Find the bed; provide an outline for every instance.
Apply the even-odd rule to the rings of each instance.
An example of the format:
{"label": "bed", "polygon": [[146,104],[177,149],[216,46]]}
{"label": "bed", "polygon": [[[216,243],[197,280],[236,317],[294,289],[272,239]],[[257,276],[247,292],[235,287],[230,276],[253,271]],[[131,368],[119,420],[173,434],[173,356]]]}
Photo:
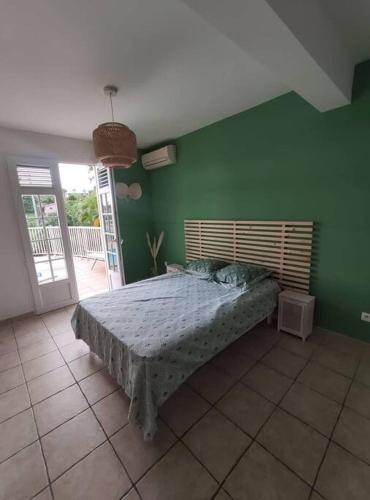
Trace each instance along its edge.
{"label": "bed", "polygon": [[192,373],[242,335],[269,316],[275,310],[279,288],[288,288],[304,293],[309,293],[313,228],[313,221],[271,221],[185,220],[186,261],[210,258],[226,261],[259,264],[271,270],[273,279],[265,279],[246,292],[237,287],[231,288],[187,272],[172,273],[135,283],[82,301],[78,305],[71,321],[77,338],[83,339],[104,362],[110,375],[122,386],[131,401],[128,418],[130,422],[143,428],[144,440],[152,440],[157,429],[156,420],[158,409]]}
{"label": "bed", "polygon": [[119,289],[83,300],[78,305],[71,321],[77,338],[82,338],[103,361],[109,373],[124,389],[131,401],[128,418],[130,422],[143,428],[144,440],[151,440],[155,433],[158,409],[183,382],[197,369],[235,340],[271,314],[276,306],[279,287],[274,280],[265,279],[250,291],[243,292],[240,288],[228,288],[222,285],[185,272],[177,272],[164,275],[125,286]]}

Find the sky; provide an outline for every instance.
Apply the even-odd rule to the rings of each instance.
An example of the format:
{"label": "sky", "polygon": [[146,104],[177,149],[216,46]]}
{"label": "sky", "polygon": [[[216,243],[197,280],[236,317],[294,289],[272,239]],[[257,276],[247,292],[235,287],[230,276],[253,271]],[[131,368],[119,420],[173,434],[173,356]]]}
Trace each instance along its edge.
{"label": "sky", "polygon": [[74,192],[78,193],[87,192],[95,188],[95,181],[91,174],[89,176],[89,168],[87,165],[59,164],[59,169],[61,181],[62,189],[67,191],[69,193]]}

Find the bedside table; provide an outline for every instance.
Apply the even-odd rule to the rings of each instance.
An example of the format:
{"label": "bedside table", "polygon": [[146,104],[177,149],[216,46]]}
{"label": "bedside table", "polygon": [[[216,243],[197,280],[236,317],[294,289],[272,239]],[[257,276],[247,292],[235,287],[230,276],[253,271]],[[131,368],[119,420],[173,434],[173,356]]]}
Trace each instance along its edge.
{"label": "bedside table", "polygon": [[169,273],[177,272],[185,270],[183,265],[174,263],[172,264],[165,263],[166,265],[166,272]]}
{"label": "bedside table", "polygon": [[278,331],[282,330],[300,337],[304,341],[312,332],[314,312],[315,297],[313,296],[287,290],[279,293],[278,324]]}

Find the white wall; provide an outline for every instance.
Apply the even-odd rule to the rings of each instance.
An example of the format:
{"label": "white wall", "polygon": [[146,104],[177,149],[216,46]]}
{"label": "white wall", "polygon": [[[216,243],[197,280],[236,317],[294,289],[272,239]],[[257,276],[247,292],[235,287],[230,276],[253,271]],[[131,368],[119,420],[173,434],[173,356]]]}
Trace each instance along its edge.
{"label": "white wall", "polygon": [[33,311],[33,300],[19,231],[11,193],[6,160],[8,156],[16,155],[31,156],[55,159],[59,162],[70,163],[94,163],[94,156],[91,142],[87,141],[31,132],[8,129],[0,127],[0,320],[24,314]]}

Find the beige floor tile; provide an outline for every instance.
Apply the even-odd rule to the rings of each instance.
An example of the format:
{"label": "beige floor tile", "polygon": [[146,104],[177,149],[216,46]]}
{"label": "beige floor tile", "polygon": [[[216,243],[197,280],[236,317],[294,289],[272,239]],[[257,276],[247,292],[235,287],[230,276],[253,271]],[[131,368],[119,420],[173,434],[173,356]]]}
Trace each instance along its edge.
{"label": "beige floor tile", "polygon": [[70,362],[75,359],[79,358],[84,355],[90,352],[89,346],[83,341],[83,340],[80,339],[76,340],[72,343],[67,345],[60,348],[60,350],[63,356],[67,362]]}
{"label": "beige floor tile", "polygon": [[70,467],[90,452],[105,440],[105,436],[91,410],[89,409],[65,423],[48,434],[41,439],[45,457],[51,480],[55,479]]}
{"label": "beige floor tile", "polygon": [[278,336],[259,336],[258,333],[248,333],[232,344],[232,346],[236,352],[246,355],[255,359],[256,360],[260,359],[275,345],[278,340]]}
{"label": "beige floor tile", "polygon": [[214,500],[231,500],[231,497],[222,489],[221,489],[214,498]]}
{"label": "beige floor tile", "polygon": [[53,499],[50,488],[48,487],[41,492],[35,497],[33,497],[33,500],[53,500]]}
{"label": "beige floor tile", "polygon": [[324,498],[328,500],[368,500],[370,488],[370,467],[333,443],[330,443],[325,459],[321,467],[315,487]]}
{"label": "beige floor tile", "polygon": [[47,486],[48,482],[45,466],[39,442],[35,442],[0,465],[0,482],[1,486],[0,497],[1,500],[27,500]]}
{"label": "beige floor tile", "polygon": [[44,355],[35,359],[23,363],[23,368],[25,376],[27,381],[29,381],[44,374],[49,372],[65,364],[62,357],[58,351],[54,351]]}
{"label": "beige floor tile", "polygon": [[58,348],[52,338],[48,338],[48,339],[38,343],[32,344],[26,347],[20,349],[19,352],[22,363],[34,359],[50,352],[54,351]]}
{"label": "beige floor tile", "polygon": [[0,372],[0,394],[1,394],[24,383],[25,382],[21,365],[16,367],[12,368],[3,372]]}
{"label": "beige floor tile", "polygon": [[5,339],[14,335],[14,331],[13,324],[10,322],[6,322],[8,323],[4,323],[0,324],[0,342],[1,340],[1,339]]}
{"label": "beige floor tile", "polygon": [[73,417],[87,408],[88,404],[83,394],[77,384],[65,389],[34,406],[34,414],[40,437],[49,432],[56,427]]}
{"label": "beige floor tile", "polygon": [[2,342],[5,342],[13,339],[14,341],[15,337],[14,330],[12,326],[12,324],[4,324],[1,326],[0,324],[0,346]]}
{"label": "beige floor tile", "polygon": [[5,460],[12,455],[33,442],[38,439],[36,427],[31,409],[28,409],[5,421],[0,424],[0,462]]}
{"label": "beige floor tile", "polygon": [[310,492],[310,488],[286,467],[255,442],[249,449],[227,479],[224,486],[225,490],[230,494],[232,498],[240,500],[268,500],[272,499],[297,500],[308,500]]}
{"label": "beige floor tile", "polygon": [[0,356],[0,372],[17,366],[21,364],[20,359],[17,351],[14,351],[9,353]]}
{"label": "beige floor tile", "polygon": [[16,388],[8,391],[0,395],[0,422],[3,422],[5,420],[30,407],[30,401],[26,385],[24,384]]}
{"label": "beige floor tile", "polygon": [[52,486],[55,500],[64,500],[68,499],[79,500],[118,500],[131,487],[131,483],[127,475],[109,443],[105,442],[81,461],[74,466],[56,481]]}
{"label": "beige floor tile", "polygon": [[65,332],[70,326],[70,315],[63,309],[58,310],[50,312],[42,315],[41,317],[45,325],[51,334],[54,335]]}
{"label": "beige floor tile", "polygon": [[299,338],[292,335],[284,334],[282,338],[279,342],[279,347],[280,347],[293,353],[301,356],[308,359],[312,356],[313,352],[317,349],[317,344],[310,341],[310,337],[304,342]]}
{"label": "beige floor tile", "polygon": [[42,320],[36,317],[34,317],[14,322],[14,331],[17,342],[19,348],[24,347],[33,343],[40,342],[50,337],[49,333]]}
{"label": "beige floor tile", "polygon": [[10,335],[12,335],[14,332],[14,321],[10,319],[9,320],[1,321],[0,324],[0,337],[4,337]]}
{"label": "beige floor tile", "polygon": [[260,338],[271,339],[272,339],[276,342],[281,338],[282,334],[281,332],[278,332],[275,326],[267,324],[267,321],[263,321],[256,325],[251,332]]}
{"label": "beige floor tile", "polygon": [[359,341],[348,336],[346,336],[327,331],[327,335],[323,338],[322,345],[329,349],[333,349],[337,351],[355,356],[358,358],[362,355],[364,343],[360,342]]}
{"label": "beige floor tile", "polygon": [[311,336],[311,341],[314,340],[317,345],[324,345],[327,341],[327,337],[332,337],[334,332],[328,330],[324,328],[314,325],[313,328]]}
{"label": "beige floor tile", "polygon": [[76,383],[67,366],[64,365],[48,373],[30,381],[28,387],[32,404],[35,404]]}
{"label": "beige floor tile", "polygon": [[188,384],[197,392],[211,403],[215,403],[234,383],[234,379],[225,373],[209,364],[203,366],[188,379]]}
{"label": "beige floor tile", "polygon": [[242,380],[247,386],[261,394],[271,401],[275,403],[279,402],[292,383],[292,379],[260,363],[259,363],[250,370]]}
{"label": "beige floor tile", "polygon": [[300,356],[298,356],[278,347],[275,347],[268,353],[262,358],[262,362],[268,366],[289,377],[294,378],[296,377],[306,364],[306,360]]}
{"label": "beige floor tile", "polygon": [[314,344],[318,346],[319,345],[323,345],[323,343],[328,333],[324,333],[324,329],[314,325],[311,335],[309,337],[309,341]]}
{"label": "beige floor tile", "polygon": [[72,329],[64,333],[53,336],[53,339],[59,348],[66,346],[74,342],[76,339],[75,335]]}
{"label": "beige floor tile", "polygon": [[14,335],[13,334],[2,337],[0,337],[0,355],[3,355],[17,350],[17,346]]}
{"label": "beige floor tile", "polygon": [[175,433],[178,436],[180,436],[189,429],[192,424],[197,420],[210,408],[210,404],[204,399],[196,393],[189,387],[187,385],[183,384],[162,406],[159,411],[160,415],[163,419]]}
{"label": "beige floor tile", "polygon": [[22,334],[16,337],[17,344],[19,349],[29,346],[33,344],[42,342],[51,338],[50,334],[48,332],[45,327],[45,331],[39,331],[29,332],[25,334]]}
{"label": "beige floor tile", "polygon": [[309,363],[298,377],[298,381],[317,391],[341,404],[343,402],[351,382],[350,379],[314,362],[309,362]]}
{"label": "beige floor tile", "polygon": [[80,386],[88,400],[91,405],[95,403],[101,399],[115,391],[119,386],[113,379],[110,375],[103,370],[96,373],[84,379],[80,382]]}
{"label": "beige floor tile", "polygon": [[315,491],[313,491],[311,495],[310,500],[325,500],[324,498]]}
{"label": "beige floor tile", "polygon": [[357,382],[353,382],[351,386],[350,390],[345,401],[345,405],[350,408],[356,411],[365,417],[370,418],[370,388]]}
{"label": "beige floor tile", "polygon": [[370,464],[370,420],[347,408],[344,407],[333,435],[333,440],[359,458]]}
{"label": "beige floor tile", "polygon": [[217,490],[217,484],[208,473],[182,444],[178,443],[175,447],[160,460],[144,477],[137,485],[139,493],[143,500],[190,500],[209,500]]}
{"label": "beige floor tile", "polygon": [[174,435],[166,425],[159,420],[158,423],[158,430],[152,442],[145,442],[143,439],[143,431],[130,424],[126,426],[109,439],[110,440],[120,458],[124,464],[132,480],[135,482],[162,456],[163,456],[176,439]]}
{"label": "beige floor tile", "polygon": [[110,436],[116,432],[128,423],[128,412],[130,403],[129,399],[122,390],[117,390],[94,405],[93,410],[95,414],[108,436]]}
{"label": "beige floor tile", "polygon": [[67,306],[64,308],[67,313],[70,319],[71,318],[72,318],[74,312],[76,308],[76,304],[72,304],[72,305]]}
{"label": "beige floor tile", "polygon": [[90,352],[83,356],[76,359],[69,363],[69,366],[74,376],[78,381],[100,370],[104,367],[103,361],[95,354]]}
{"label": "beige floor tile", "polygon": [[226,372],[230,376],[236,380],[240,379],[244,375],[245,375],[250,368],[255,364],[255,360],[251,357],[241,354],[236,353],[235,350],[229,348],[225,350],[212,359],[212,363],[215,367],[220,369]]}
{"label": "beige floor tile", "polygon": [[[370,358],[370,342],[366,341],[360,342],[356,339],[355,341],[358,342],[361,350],[361,357],[360,359]],[[347,335],[346,338],[348,338]]]}
{"label": "beige floor tile", "polygon": [[310,425],[317,430],[328,437],[330,436],[338,417],[341,407],[338,403],[329,399],[317,392],[304,385],[297,382],[292,387],[284,398],[280,405],[284,409],[291,413]]}
{"label": "beige floor tile", "polygon": [[17,339],[28,334],[39,333],[48,334],[47,330],[42,320],[38,317],[31,317],[18,320],[14,321],[13,325],[15,336],[16,334]]}
{"label": "beige floor tile", "polygon": [[361,362],[357,372],[356,371],[355,379],[359,382],[369,387],[370,387],[370,359],[367,355]]}
{"label": "beige floor tile", "polygon": [[299,475],[303,479],[312,485],[318,469],[325,452],[328,440],[318,433],[315,430],[279,409],[277,409],[258,435],[257,440],[275,456]]}
{"label": "beige floor tile", "polygon": [[133,487],[127,494],[127,495],[124,496],[122,500],[141,500],[138,494]]}
{"label": "beige floor tile", "polygon": [[66,333],[74,335],[75,340],[76,338],[76,336],[71,324],[71,320],[69,320],[69,323],[62,328],[54,330],[51,331],[50,334],[53,338],[54,339],[55,337],[59,337],[66,334]]}
{"label": "beige floor tile", "polygon": [[249,389],[242,384],[238,383],[235,387],[224,396],[217,404],[217,408],[251,436],[255,436],[259,429],[263,425],[274,409],[274,405],[270,402],[255,392]]}
{"label": "beige floor tile", "polygon": [[211,409],[184,437],[183,440],[203,465],[210,471],[217,481],[221,482],[226,476],[250,443],[251,439],[219,412],[215,409]]}
{"label": "beige floor tile", "polygon": [[354,374],[358,363],[358,359],[354,356],[330,349],[321,346],[313,355],[312,359],[321,364],[339,373],[348,377],[352,377]]}

